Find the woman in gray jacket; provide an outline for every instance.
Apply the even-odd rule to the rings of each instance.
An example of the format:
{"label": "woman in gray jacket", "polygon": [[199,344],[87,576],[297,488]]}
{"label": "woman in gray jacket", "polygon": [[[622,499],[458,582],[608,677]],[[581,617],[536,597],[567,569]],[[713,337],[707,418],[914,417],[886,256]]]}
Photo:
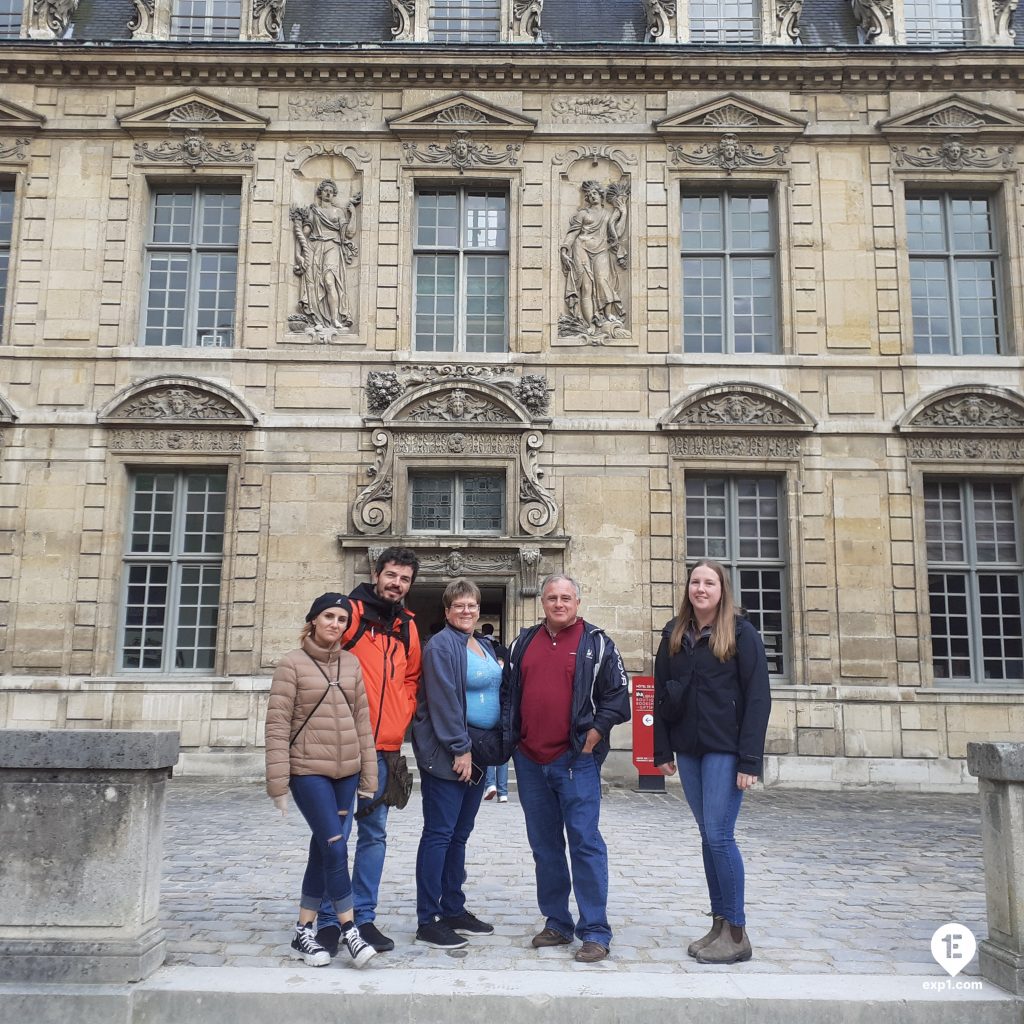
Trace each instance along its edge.
{"label": "woman in gray jacket", "polygon": [[363,967],[377,952],[362,939],[353,922],[353,899],[346,844],[340,819],[351,812],[356,793],[371,799],[377,787],[377,758],[359,661],[341,648],[340,641],[352,613],[348,597],[328,592],[313,601],[300,637],[301,648],[283,656],[273,676],[265,725],[267,792],[283,815],[287,813],[289,789],[312,832],[292,950],[310,966],[326,966],[331,956],[317,941],[314,921],[325,894],[337,911],[344,943],[357,967]]}
{"label": "woman in gray jacket", "polygon": [[501,669],[489,640],[473,634],[480,615],[480,591],[472,581],[460,577],[447,586],[442,598],[447,626],[429,640],[423,652],[423,668],[412,732],[413,746],[420,774],[424,825],[417,853],[416,871],[418,928],[415,941],[437,948],[454,949],[466,945],[464,934],[490,934],[495,929],[466,910],[463,884],[465,877],[465,850],[484,793],[483,772],[472,761],[469,726],[492,730],[498,722]]}

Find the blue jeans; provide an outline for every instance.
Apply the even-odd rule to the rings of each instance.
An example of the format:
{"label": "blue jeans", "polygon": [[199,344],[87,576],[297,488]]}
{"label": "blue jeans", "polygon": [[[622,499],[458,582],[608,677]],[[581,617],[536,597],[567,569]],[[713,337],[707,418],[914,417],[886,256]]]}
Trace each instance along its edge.
{"label": "blue jeans", "polygon": [[[388,806],[381,802],[368,816],[357,819],[357,838],[352,873],[354,920],[357,926],[374,920],[386,851]],[[317,924],[319,928],[338,924],[338,919],[329,901],[325,900],[319,910]],[[387,763],[382,753],[377,751],[378,787],[374,795],[374,800],[383,793],[388,778]],[[352,827],[353,814],[349,813],[343,824],[343,834],[347,843]],[[356,810],[373,801],[360,799]]]}
{"label": "blue jeans", "polygon": [[420,775],[423,816],[423,826],[416,859],[417,917],[419,925],[426,924],[438,917],[444,918],[457,917],[465,911],[465,895],[462,887],[465,877],[466,844],[473,828],[484,790],[482,781],[472,784],[438,778],[423,770]]}
{"label": "blue jeans", "polygon": [[704,868],[710,899],[712,913],[723,917],[732,925],[745,926],[744,901],[744,867],[742,857],[735,841],[734,830],[744,793],[736,785],[738,758],[735,754],[709,753],[699,757],[677,754],[677,765],[685,796],[700,831]]}
{"label": "blue jeans", "polygon": [[[335,914],[352,910],[352,886],[349,874],[347,850],[343,823],[345,818],[349,818],[358,783],[358,774],[337,781],[318,775],[291,776],[290,787],[296,805],[312,830],[306,869],[302,884],[300,905],[303,909],[317,911],[326,898]],[[346,812],[343,819],[338,812]]]}
{"label": "blue jeans", "polygon": [[[519,801],[523,808],[528,836],[535,863],[538,906],[546,921],[546,925],[569,939],[575,934],[582,941],[594,941],[605,947],[610,946],[611,932],[607,918],[608,872],[607,849],[599,829],[601,790],[600,768],[592,755],[567,752],[546,765],[538,764],[517,750],[514,755]],[[579,912],[579,923],[574,927],[568,904],[571,887]],[[572,869],[571,880],[565,852],[567,838]]]}
{"label": "blue jeans", "polygon": [[508,763],[505,764],[497,766],[490,766],[486,769],[485,786],[487,788],[495,786],[498,796],[508,796]]}

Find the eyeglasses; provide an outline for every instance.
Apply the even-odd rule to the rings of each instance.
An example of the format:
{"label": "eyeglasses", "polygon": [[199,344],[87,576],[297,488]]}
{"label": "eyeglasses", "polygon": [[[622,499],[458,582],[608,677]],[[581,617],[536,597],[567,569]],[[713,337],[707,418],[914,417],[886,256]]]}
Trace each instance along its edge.
{"label": "eyeglasses", "polygon": [[479,605],[476,603],[457,603],[450,606],[449,610],[456,613],[475,612],[479,612]]}

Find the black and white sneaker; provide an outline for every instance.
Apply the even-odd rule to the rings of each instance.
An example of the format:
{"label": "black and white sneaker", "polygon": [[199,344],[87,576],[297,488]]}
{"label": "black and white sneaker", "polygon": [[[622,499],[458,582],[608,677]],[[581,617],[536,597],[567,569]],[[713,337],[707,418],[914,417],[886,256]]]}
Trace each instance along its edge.
{"label": "black and white sneaker", "polygon": [[467,940],[459,935],[441,919],[437,918],[433,921],[419,925],[415,937],[415,941],[435,948],[450,950],[458,949],[468,945]]}
{"label": "black and white sneaker", "polygon": [[353,923],[349,923],[342,934],[342,940],[353,960],[355,967],[362,968],[377,954],[377,950],[369,943],[364,940],[359,930]]}
{"label": "black and white sneaker", "polygon": [[464,911],[461,915],[444,919],[444,924],[457,933],[476,935],[488,935],[494,932],[494,926],[482,921],[470,912]]}
{"label": "black and white sneaker", "polygon": [[331,959],[330,955],[326,949],[317,941],[313,925],[312,923],[306,925],[296,924],[294,937],[290,945],[296,956],[303,958],[307,966],[320,967],[328,965]]}

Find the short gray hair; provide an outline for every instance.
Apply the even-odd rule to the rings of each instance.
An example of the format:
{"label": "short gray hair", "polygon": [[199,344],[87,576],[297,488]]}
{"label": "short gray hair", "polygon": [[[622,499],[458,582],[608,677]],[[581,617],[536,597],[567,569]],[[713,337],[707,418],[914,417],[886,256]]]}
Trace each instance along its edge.
{"label": "short gray hair", "polygon": [[574,589],[578,602],[582,598],[582,590],[581,586],[577,580],[567,574],[561,573],[554,573],[546,576],[541,585],[540,592],[542,598],[546,589],[551,583],[562,581],[568,582]]}

